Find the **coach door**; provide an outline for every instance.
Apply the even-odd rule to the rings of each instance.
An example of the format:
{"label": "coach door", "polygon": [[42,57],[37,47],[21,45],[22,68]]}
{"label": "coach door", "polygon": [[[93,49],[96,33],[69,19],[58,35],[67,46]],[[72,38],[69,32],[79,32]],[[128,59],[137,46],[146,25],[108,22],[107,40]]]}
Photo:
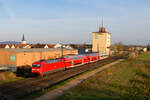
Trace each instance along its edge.
{"label": "coach door", "polygon": [[73,66],[72,65],[72,60],[69,60],[65,61],[65,67]]}

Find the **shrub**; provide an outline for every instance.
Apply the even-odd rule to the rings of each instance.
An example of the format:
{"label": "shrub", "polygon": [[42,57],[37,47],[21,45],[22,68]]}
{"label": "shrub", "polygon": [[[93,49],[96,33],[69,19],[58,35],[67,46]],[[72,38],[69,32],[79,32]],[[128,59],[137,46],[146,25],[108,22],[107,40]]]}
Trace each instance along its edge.
{"label": "shrub", "polygon": [[129,90],[128,88],[127,92],[126,96],[128,100],[150,100],[150,77],[148,71],[149,73],[150,69],[146,66],[141,66],[141,68],[137,68],[136,73],[136,77],[135,75],[134,79],[130,80]]}
{"label": "shrub", "polygon": [[16,78],[16,76],[13,72],[7,71],[5,72],[0,72],[0,81],[5,81],[11,79]]}
{"label": "shrub", "polygon": [[129,56],[128,59],[131,60],[135,59],[136,57],[136,53],[135,52],[131,52],[130,54],[129,52]]}

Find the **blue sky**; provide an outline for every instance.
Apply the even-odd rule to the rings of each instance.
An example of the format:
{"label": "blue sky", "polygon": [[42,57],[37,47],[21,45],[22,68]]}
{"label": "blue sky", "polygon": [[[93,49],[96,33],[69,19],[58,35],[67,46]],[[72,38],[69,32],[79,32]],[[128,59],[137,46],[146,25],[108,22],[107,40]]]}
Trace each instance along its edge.
{"label": "blue sky", "polygon": [[56,43],[60,42],[65,43],[91,43],[92,33],[90,33],[94,31],[98,31],[99,23],[101,23],[100,19],[103,15],[104,21],[104,25],[108,31],[112,33],[112,43],[115,43],[121,41],[125,44],[139,44],[147,45],[149,40],[150,35],[149,31],[150,21],[150,0],[0,0],[0,35],[1,33],[0,41],[11,40],[20,41],[23,33],[24,33],[26,38],[27,42],[32,43]]}

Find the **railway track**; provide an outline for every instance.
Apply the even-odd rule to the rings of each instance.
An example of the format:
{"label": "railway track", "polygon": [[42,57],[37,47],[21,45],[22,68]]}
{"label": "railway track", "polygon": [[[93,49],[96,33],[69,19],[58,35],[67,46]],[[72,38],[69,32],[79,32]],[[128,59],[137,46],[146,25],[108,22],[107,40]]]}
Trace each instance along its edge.
{"label": "railway track", "polygon": [[53,73],[48,74],[43,77],[34,78],[30,78],[19,81],[14,83],[1,86],[0,87],[0,100],[16,100],[20,99],[24,96],[26,96],[35,92],[39,91],[43,89],[49,88],[68,79],[69,79],[80,74],[88,71],[101,66],[112,62],[124,56],[122,54],[121,56],[113,57],[98,61],[93,63],[87,64],[80,66],[68,69],[64,71],[61,71]]}

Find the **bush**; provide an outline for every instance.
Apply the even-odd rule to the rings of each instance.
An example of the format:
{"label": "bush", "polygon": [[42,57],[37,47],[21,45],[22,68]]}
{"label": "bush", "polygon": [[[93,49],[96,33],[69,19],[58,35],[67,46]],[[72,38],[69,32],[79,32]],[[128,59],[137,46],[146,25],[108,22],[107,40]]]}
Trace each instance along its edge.
{"label": "bush", "polygon": [[138,69],[137,67],[135,78],[130,80],[129,89],[127,91],[127,95],[126,93],[127,100],[150,100],[150,77],[149,73],[150,75],[149,71],[150,73],[150,68],[146,66],[140,66],[142,67]]}
{"label": "bush", "polygon": [[3,81],[11,79],[16,78],[16,76],[13,72],[7,71],[5,72],[0,72],[0,81]]}
{"label": "bush", "polygon": [[129,52],[129,56],[128,59],[131,60],[135,59],[137,57],[135,52],[131,52],[130,54]]}

